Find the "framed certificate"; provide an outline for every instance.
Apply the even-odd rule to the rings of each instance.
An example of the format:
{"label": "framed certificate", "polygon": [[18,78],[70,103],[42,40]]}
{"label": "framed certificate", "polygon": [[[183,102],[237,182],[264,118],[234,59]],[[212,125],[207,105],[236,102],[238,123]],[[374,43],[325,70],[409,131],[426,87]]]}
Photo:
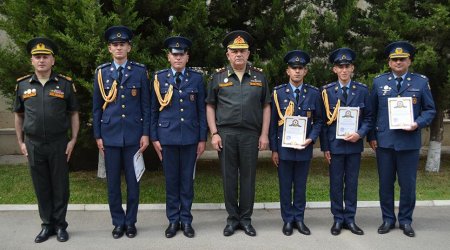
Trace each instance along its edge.
{"label": "framed certificate", "polygon": [[305,142],[306,136],[307,123],[308,119],[307,117],[295,116],[286,116],[283,129],[282,142],[282,147],[286,147],[298,149],[303,149],[304,147],[300,145]]}
{"label": "framed certificate", "polygon": [[358,124],[360,108],[358,107],[340,107],[338,110],[337,122],[336,131],[336,139],[343,139],[348,135],[357,131],[358,129]]}
{"label": "framed certificate", "polygon": [[412,97],[393,97],[388,99],[388,104],[389,126],[390,129],[406,129],[410,128],[414,121],[412,101]]}

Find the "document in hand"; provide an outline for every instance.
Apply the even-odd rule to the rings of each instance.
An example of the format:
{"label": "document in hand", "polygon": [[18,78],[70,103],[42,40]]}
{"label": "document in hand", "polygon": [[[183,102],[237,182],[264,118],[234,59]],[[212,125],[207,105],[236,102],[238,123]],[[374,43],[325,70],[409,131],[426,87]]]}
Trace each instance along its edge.
{"label": "document in hand", "polygon": [[145,165],[142,153],[138,150],[135,154],[133,158],[134,168],[137,181],[138,183],[141,178],[145,170]]}

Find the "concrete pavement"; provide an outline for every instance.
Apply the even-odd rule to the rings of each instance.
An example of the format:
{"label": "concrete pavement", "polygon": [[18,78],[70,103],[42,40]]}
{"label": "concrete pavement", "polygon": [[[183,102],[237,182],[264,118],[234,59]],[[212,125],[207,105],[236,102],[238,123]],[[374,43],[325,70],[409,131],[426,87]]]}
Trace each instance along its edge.
{"label": "concrete pavement", "polygon": [[413,227],[416,232],[416,238],[408,238],[397,228],[382,236],[377,233],[377,228],[381,222],[380,215],[380,209],[376,207],[359,208],[357,214],[357,224],[365,231],[365,235],[359,236],[353,234],[347,230],[343,230],[340,236],[332,236],[329,231],[332,223],[332,218],[328,208],[307,208],[305,215],[305,222],[311,229],[312,235],[306,236],[295,231],[293,235],[288,237],[283,235],[281,231],[282,223],[279,209],[255,209],[253,217],[253,224],[257,231],[257,237],[249,237],[240,230],[230,237],[223,237],[222,232],[225,223],[226,211],[222,209],[205,210],[201,209],[193,209],[194,220],[193,225],[196,230],[196,238],[188,239],[180,232],[172,239],[165,238],[164,233],[167,223],[164,209],[146,209],[144,205],[138,216],[138,234],[135,239],[130,239],[125,236],[117,240],[113,239],[111,235],[112,229],[110,215],[107,210],[69,210],[67,217],[69,224],[68,231],[70,235],[69,241],[65,243],[59,243],[53,235],[47,242],[38,244],[34,243],[34,238],[40,230],[40,220],[37,210],[14,210],[0,211],[0,249],[165,249],[212,249],[216,250],[225,249],[449,249],[450,243],[450,207],[447,202],[438,204],[419,206],[415,209]]}

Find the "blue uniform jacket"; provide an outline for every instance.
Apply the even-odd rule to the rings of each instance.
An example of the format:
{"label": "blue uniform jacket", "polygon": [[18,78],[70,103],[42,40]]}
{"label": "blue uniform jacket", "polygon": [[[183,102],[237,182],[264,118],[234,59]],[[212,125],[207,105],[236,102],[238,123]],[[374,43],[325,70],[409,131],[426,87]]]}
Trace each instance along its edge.
{"label": "blue uniform jacket", "polygon": [[[429,89],[428,78],[422,75],[408,72],[406,75],[399,93],[397,90],[395,76],[391,73],[386,73],[376,77],[373,82],[371,94],[371,100],[373,111],[373,118],[374,128],[368,136],[368,141],[377,140],[378,146],[384,148],[391,148],[397,150],[409,150],[420,149],[421,145],[421,134],[420,129],[430,125],[436,113],[435,107],[430,88]],[[412,97],[413,101],[413,106],[414,119],[419,128],[414,131],[394,130],[389,129],[388,105],[387,101],[389,97]]]}
{"label": "blue uniform jacket", "polygon": [[284,123],[282,126],[278,126],[278,121],[280,120],[273,95],[272,94],[270,130],[270,148],[272,152],[278,152],[279,158],[280,160],[301,161],[308,161],[312,159],[313,145],[320,133],[323,123],[322,115],[323,115],[321,99],[319,89],[313,86],[304,83],[302,87],[299,103],[296,103],[295,97],[289,84],[283,84],[275,87],[273,91],[276,91],[281,112],[284,115],[290,101],[294,101],[295,107],[293,116],[299,116],[308,117],[306,139],[310,138],[314,141],[304,149],[300,150],[291,148],[286,148],[282,147],[282,138]]}
{"label": "blue uniform jacket", "polygon": [[118,79],[118,73],[113,63],[107,63],[100,66],[96,69],[94,79],[93,102],[93,125],[94,137],[97,139],[102,139],[105,146],[113,146],[120,147],[140,144],[140,138],[144,135],[149,135],[150,123],[150,87],[146,67],[138,63],[128,61],[123,71],[122,81],[117,87],[117,95],[115,101],[109,103],[105,110],[102,110],[104,100],[99,90],[98,71],[101,71],[104,88],[107,96],[111,89],[114,79]]}
{"label": "blue uniform jacket", "polygon": [[[158,141],[163,145],[184,145],[195,144],[201,141],[207,141],[207,133],[205,93],[205,86],[202,74],[191,69],[186,68],[183,80],[178,88],[172,73],[171,69],[165,69],[157,72],[161,96],[164,98],[172,84],[173,88],[173,95],[169,105],[159,112],[160,105],[154,90],[152,91],[151,118],[151,134],[150,139],[153,141]],[[151,82],[153,87],[154,78]]]}
{"label": "blue uniform jacket", "polygon": [[372,115],[369,93],[367,86],[359,82],[351,81],[350,85],[349,85],[347,101],[344,101],[344,98],[338,82],[331,83],[322,87],[322,90],[325,90],[328,96],[328,100],[330,112],[334,112],[338,101],[340,98],[340,107],[359,107],[360,109],[358,124],[358,129],[357,133],[363,138],[354,143],[346,141],[342,139],[336,139],[336,131],[337,123],[335,120],[331,125],[327,125],[327,118],[324,118],[324,126],[321,132],[320,139],[321,151],[329,151],[333,154],[348,154],[359,153],[364,150],[364,138],[372,128],[373,125],[371,121]]}

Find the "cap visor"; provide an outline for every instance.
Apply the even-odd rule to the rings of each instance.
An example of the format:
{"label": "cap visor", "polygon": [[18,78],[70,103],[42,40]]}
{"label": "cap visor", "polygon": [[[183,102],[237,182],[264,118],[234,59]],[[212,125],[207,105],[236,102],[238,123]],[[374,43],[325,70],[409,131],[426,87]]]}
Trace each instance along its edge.
{"label": "cap visor", "polygon": [[226,46],[230,49],[248,49],[249,47],[249,45],[247,44],[233,44]]}

